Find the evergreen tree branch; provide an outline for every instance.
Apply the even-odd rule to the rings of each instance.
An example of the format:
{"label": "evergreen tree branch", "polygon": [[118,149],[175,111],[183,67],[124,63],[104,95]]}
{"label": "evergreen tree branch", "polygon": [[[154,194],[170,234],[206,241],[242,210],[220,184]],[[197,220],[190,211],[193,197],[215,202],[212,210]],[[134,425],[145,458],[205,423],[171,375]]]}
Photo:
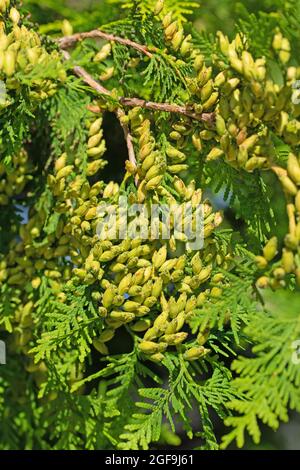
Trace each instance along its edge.
{"label": "evergreen tree branch", "polygon": [[209,113],[203,113],[199,114],[192,111],[186,106],[182,106],[174,104],[164,103],[159,103],[148,101],[142,99],[136,98],[125,98],[120,98],[121,104],[125,106],[136,107],[141,107],[146,109],[150,109],[156,111],[175,113],[184,115],[198,121],[204,121],[212,124],[214,121],[215,115],[213,112]]}
{"label": "evergreen tree branch", "polygon": [[[191,112],[185,106],[181,106],[173,104],[163,103],[158,103],[144,100],[137,98],[122,98],[122,96],[119,100],[122,105],[132,107],[139,107],[156,111],[175,113],[184,115],[198,121],[204,121],[213,124],[215,119],[215,112],[205,113],[199,114]],[[99,113],[101,109],[97,106],[92,106],[88,108],[93,112]]]}
{"label": "evergreen tree branch", "polygon": [[62,49],[67,49],[73,46],[77,42],[89,38],[100,38],[104,39],[108,41],[113,41],[133,48],[151,58],[153,54],[148,50],[147,46],[141,45],[133,41],[100,31],[101,30],[91,30],[93,31],[74,34],[70,36],[66,36],[59,39],[58,42]]}
{"label": "evergreen tree branch", "polygon": [[[204,121],[212,123],[214,122],[215,113],[205,113],[199,114],[189,111],[186,107],[173,104],[163,103],[157,103],[136,98],[124,98],[120,97],[119,100],[120,104],[127,106],[134,107],[138,106],[147,109],[153,109],[151,110],[166,112],[182,114],[198,121]],[[85,69],[79,66],[74,66],[73,71],[77,76],[82,78],[84,82],[101,94],[107,95],[111,96],[111,92],[94,79]],[[128,127],[121,118],[125,114],[121,107],[116,109],[116,114],[119,120],[124,133],[128,151],[129,161],[137,166],[134,149],[130,132]],[[92,112],[99,113],[102,111],[98,106],[93,106],[89,108]],[[70,60],[70,55],[67,51],[63,50],[63,55],[66,60]]]}
{"label": "evergreen tree branch", "polygon": [[[119,103],[124,106],[133,107],[139,107],[156,111],[181,114],[197,121],[207,122],[213,125],[215,118],[215,112],[205,113],[196,113],[187,106],[182,106],[174,104],[164,103],[159,103],[145,100],[138,98],[119,97]],[[111,95],[110,91],[104,87],[97,81],[83,68],[79,66],[74,66],[73,69],[74,73],[79,77],[83,78],[86,84],[87,84],[101,94],[107,95]],[[70,55],[67,51],[63,50],[63,55],[66,60],[70,60]],[[100,108],[93,107],[95,113],[101,112]]]}

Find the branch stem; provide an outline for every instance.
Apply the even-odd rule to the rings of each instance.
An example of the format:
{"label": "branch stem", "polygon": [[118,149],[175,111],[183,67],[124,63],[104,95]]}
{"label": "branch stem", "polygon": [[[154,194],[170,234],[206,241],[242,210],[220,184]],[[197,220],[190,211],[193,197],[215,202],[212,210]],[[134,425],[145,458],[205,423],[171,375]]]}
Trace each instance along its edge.
{"label": "branch stem", "polygon": [[90,38],[94,39],[99,38],[104,39],[108,41],[118,42],[119,43],[133,48],[150,58],[152,57],[152,53],[148,50],[147,46],[141,45],[131,40],[119,37],[112,34],[106,33],[100,30],[91,30],[93,31],[74,34],[70,36],[66,36],[58,39],[58,43],[61,49],[67,49],[71,47],[79,41]]}
{"label": "branch stem", "polygon": [[121,126],[123,130],[124,135],[127,146],[128,152],[128,157],[130,162],[136,167],[137,167],[137,161],[136,161],[134,148],[131,134],[129,130],[129,128],[126,122],[125,123],[123,117],[126,116],[125,111],[124,113],[123,109],[119,108],[116,112],[116,114],[119,120]]}

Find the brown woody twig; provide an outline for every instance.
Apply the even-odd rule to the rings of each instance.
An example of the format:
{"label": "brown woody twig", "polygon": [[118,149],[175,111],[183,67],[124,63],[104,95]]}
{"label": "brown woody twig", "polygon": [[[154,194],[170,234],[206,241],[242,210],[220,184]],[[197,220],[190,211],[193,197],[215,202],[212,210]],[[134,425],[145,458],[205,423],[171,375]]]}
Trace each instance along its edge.
{"label": "brown woody twig", "polygon": [[191,118],[199,121],[213,123],[215,117],[214,113],[196,113],[187,107],[173,104],[152,102],[137,98],[129,98],[123,97],[125,98],[120,98],[120,103],[125,106],[136,107],[140,107],[148,109],[151,109],[155,111],[160,111],[164,112],[181,114]]}
{"label": "brown woody twig", "polygon": [[[215,113],[204,113],[198,114],[189,110],[188,107],[173,104],[152,102],[137,98],[125,98],[120,97],[119,101],[123,106],[134,107],[139,107],[156,111],[166,112],[184,115],[198,121],[207,122],[213,125],[215,118]],[[92,107],[93,112],[97,113],[100,112],[100,108],[96,106]]]}
{"label": "brown woody twig", "polygon": [[101,38],[110,41],[117,42],[121,44],[126,45],[137,50],[150,58],[152,57],[152,53],[148,50],[147,46],[141,45],[133,41],[100,31],[101,30],[91,30],[93,31],[74,34],[70,36],[66,36],[58,39],[58,43],[61,49],[67,49],[73,46],[77,42],[89,38]]}

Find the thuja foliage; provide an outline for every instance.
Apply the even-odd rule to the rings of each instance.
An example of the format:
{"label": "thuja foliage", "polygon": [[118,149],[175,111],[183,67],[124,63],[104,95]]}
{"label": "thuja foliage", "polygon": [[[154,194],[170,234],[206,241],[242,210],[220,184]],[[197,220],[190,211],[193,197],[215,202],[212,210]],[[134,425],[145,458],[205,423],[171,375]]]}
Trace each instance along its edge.
{"label": "thuja foliage", "polygon": [[[0,449],[142,449],[179,444],[185,434],[200,449],[225,448],[234,441],[242,448],[248,435],[259,444],[262,424],[276,430],[292,409],[300,411],[300,369],[291,345],[300,338],[298,302],[300,281],[299,241],[300,237],[300,165],[298,156],[300,139],[300,108],[293,84],[300,76],[296,52],[300,42],[290,10],[299,3],[287,2],[279,11],[256,15],[243,10],[235,32],[229,37],[220,31],[211,36],[199,33],[187,19],[199,2],[151,0],[137,2],[109,1],[94,6],[93,13],[76,14],[61,2],[46,1],[49,11],[58,11],[50,24],[35,25],[27,9],[40,7],[34,0],[21,6],[14,1],[0,0],[0,77],[7,91],[0,104],[0,201],[1,207],[0,230],[0,332],[7,345],[7,365],[0,365]],[[155,204],[190,207],[192,224],[196,224],[197,210],[201,202],[204,214],[204,247],[195,250],[192,243],[174,224],[167,238],[163,221],[158,227],[158,240],[149,233],[143,238],[100,238],[97,229],[103,203],[117,203],[120,196],[126,196],[130,204],[141,203],[149,210]],[[277,208],[270,198],[270,185],[278,179],[279,196],[287,211],[284,239],[279,237]],[[239,230],[208,200],[212,193],[220,191],[243,228]],[[115,134],[121,154],[110,152],[105,121],[115,116],[123,133]],[[113,172],[121,160],[125,141],[128,154],[121,180]],[[215,428],[221,420],[227,427],[222,438],[217,438]],[[120,229],[126,222],[119,213],[116,223]],[[144,223],[134,215],[130,224]]]}

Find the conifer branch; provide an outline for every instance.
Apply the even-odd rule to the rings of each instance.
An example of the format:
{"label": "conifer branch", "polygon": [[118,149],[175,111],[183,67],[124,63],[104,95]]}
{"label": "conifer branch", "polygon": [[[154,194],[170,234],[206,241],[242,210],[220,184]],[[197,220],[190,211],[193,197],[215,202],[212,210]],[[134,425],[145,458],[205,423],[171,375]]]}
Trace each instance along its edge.
{"label": "conifer branch", "polygon": [[210,113],[196,113],[190,109],[186,106],[182,106],[174,104],[164,103],[160,103],[149,101],[144,100],[137,98],[121,98],[120,100],[121,104],[125,106],[136,107],[141,107],[146,109],[150,109],[156,111],[181,114],[191,118],[198,121],[204,121],[213,124],[215,116],[214,112]]}
{"label": "conifer branch", "polygon": [[100,31],[101,30],[91,30],[93,31],[74,34],[70,36],[66,36],[59,39],[58,42],[61,49],[67,49],[73,46],[75,43],[84,39],[93,38],[91,39],[100,38],[109,41],[117,42],[124,45],[131,47],[142,53],[150,58],[152,57],[152,53],[148,50],[147,46],[141,45],[133,41]]}
{"label": "conifer branch", "polygon": [[[182,106],[174,104],[153,102],[137,98],[120,97],[119,101],[123,106],[134,107],[139,107],[156,111],[181,114],[195,120],[205,122],[212,124],[214,123],[215,115],[213,112],[209,113],[196,113],[187,106]],[[84,79],[87,84],[101,94],[110,95],[110,91],[101,85],[95,80],[80,66],[74,66],[73,69],[74,73]],[[77,40],[80,34],[78,33],[77,35],[67,36],[59,41],[65,59],[70,59],[70,54],[64,50],[69,44],[69,46]],[[137,45],[139,45],[130,41],[128,43]],[[89,33],[81,33],[85,35]],[[70,39],[76,37],[77,39]],[[145,46],[139,46],[143,48]],[[69,42],[66,40],[69,39]]]}
{"label": "conifer branch", "polygon": [[[205,113],[199,114],[189,111],[187,107],[177,105],[173,104],[163,103],[158,103],[144,100],[137,98],[122,98],[122,96],[119,100],[122,105],[130,107],[140,107],[146,109],[150,109],[156,111],[181,114],[191,118],[198,121],[207,122],[213,125],[215,118],[215,113]],[[100,108],[96,106],[92,106],[91,110],[96,113],[100,113]]]}
{"label": "conifer branch", "polygon": [[[201,34],[181,22],[197,6],[193,0],[173,0],[169,13],[163,0],[155,0],[155,16],[147,1],[142,2],[125,17],[123,8],[105,2],[107,8],[73,12],[52,1],[56,21],[38,27],[40,13],[33,12],[34,27],[28,20],[27,9],[18,11],[16,1],[0,0],[1,20],[0,82],[1,154],[0,173],[0,235],[0,449],[49,449],[88,449],[148,450],[161,442],[177,444],[182,430],[185,436],[201,436],[200,449],[219,450],[212,413],[232,429],[223,437],[222,449],[234,441],[242,448],[246,433],[258,444],[261,437],[261,423],[276,430],[292,409],[300,413],[300,376],[298,340],[300,336],[300,273],[299,264],[300,164],[299,159],[300,119],[291,99],[291,86],[298,73],[296,51],[288,38],[295,29],[295,15],[281,7],[277,20],[263,12],[243,12],[243,23],[235,36],[227,37],[217,23],[207,18],[215,33]],[[272,202],[272,183],[262,178],[263,169],[275,173],[280,185],[275,190],[286,208],[288,228],[274,223],[281,212]],[[216,212],[203,189],[220,194],[233,214],[222,231],[222,212]],[[125,168],[121,175],[116,165],[125,140],[127,147]],[[113,113],[123,130],[108,128],[104,115]],[[128,196],[126,215],[115,207],[120,196]],[[256,241],[250,244],[246,231],[238,231],[240,219]],[[203,206],[205,223],[199,226],[199,206]],[[73,27],[84,22],[83,33],[73,34]],[[198,245],[200,229],[205,240],[204,252]],[[52,32],[61,26],[63,35],[53,40]],[[115,29],[102,25],[108,18]],[[134,206],[144,204],[145,213]],[[20,215],[20,206],[30,210]],[[244,350],[245,341],[251,353]]]}

